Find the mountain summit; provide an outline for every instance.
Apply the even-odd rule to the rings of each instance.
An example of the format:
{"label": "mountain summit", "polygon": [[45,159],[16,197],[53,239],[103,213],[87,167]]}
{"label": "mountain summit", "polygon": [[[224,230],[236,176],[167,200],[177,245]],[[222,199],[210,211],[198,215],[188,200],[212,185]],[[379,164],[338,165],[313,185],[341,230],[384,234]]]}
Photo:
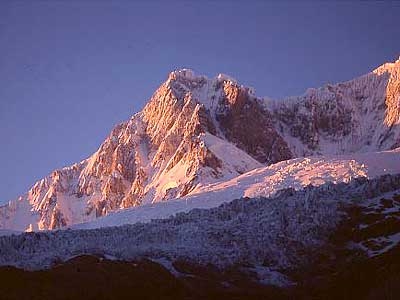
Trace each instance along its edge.
{"label": "mountain summit", "polygon": [[171,72],[166,80],[156,91],[142,111],[132,116],[130,120],[117,125],[95,153],[87,159],[70,167],[57,170],[38,182],[24,195],[0,208],[0,228],[19,230],[35,230],[54,229],[91,220],[120,209],[182,197],[188,195],[199,187],[234,178],[253,169],[293,158],[313,155],[342,154],[393,149],[400,146],[400,74],[400,60],[385,64],[370,73],[350,81],[309,90],[303,96],[271,101],[256,97],[252,89],[241,85],[231,77],[221,74],[212,79],[195,75],[193,71],[186,69]]}

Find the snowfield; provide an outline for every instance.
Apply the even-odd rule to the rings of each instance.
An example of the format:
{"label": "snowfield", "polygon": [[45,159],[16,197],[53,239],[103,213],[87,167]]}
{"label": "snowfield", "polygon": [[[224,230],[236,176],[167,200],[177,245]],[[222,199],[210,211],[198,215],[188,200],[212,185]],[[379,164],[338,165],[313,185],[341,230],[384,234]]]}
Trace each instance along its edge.
{"label": "snowfield", "polygon": [[[253,199],[244,198],[225,203],[218,207],[209,209],[194,209],[187,213],[180,213],[170,218],[153,220],[148,223],[139,223],[117,227],[111,227],[88,230],[64,230],[30,233],[0,237],[0,265],[10,265],[28,269],[40,269],[49,267],[56,263],[81,254],[93,254],[125,260],[145,258],[172,261],[181,259],[200,264],[212,264],[222,269],[230,266],[243,264],[247,267],[266,267],[272,272],[278,270],[287,270],[311,259],[316,252],[327,243],[329,237],[345,214],[341,206],[347,204],[363,205],[388,194],[400,193],[400,175],[385,175],[375,179],[369,180],[364,177],[355,179],[348,183],[327,183],[317,187],[309,186],[302,190],[287,189],[279,192],[273,197],[267,198],[262,197]],[[393,242],[398,242],[397,237]]]}
{"label": "snowfield", "polygon": [[152,204],[144,205],[115,212],[90,222],[70,226],[74,229],[87,229],[128,224],[139,222],[148,222],[154,219],[166,218],[180,212],[187,212],[195,208],[209,208],[216,207],[225,202],[244,197],[268,197],[283,189],[292,188],[298,190],[310,185],[317,186],[330,182],[334,183],[349,182],[354,178],[363,177],[371,179],[386,174],[395,174],[400,173],[400,148],[390,151],[339,156],[331,156],[300,158],[285,161],[266,167],[255,169],[230,180],[198,187],[186,197]]}

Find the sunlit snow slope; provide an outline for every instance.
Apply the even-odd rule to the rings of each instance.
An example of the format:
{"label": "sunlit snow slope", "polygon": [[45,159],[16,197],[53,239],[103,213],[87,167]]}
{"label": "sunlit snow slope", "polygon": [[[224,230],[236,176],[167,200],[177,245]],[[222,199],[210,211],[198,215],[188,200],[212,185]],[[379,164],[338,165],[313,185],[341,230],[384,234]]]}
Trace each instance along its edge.
{"label": "sunlit snow slope", "polygon": [[259,168],[248,172],[233,179],[213,184],[201,186],[184,198],[132,208],[110,214],[104,217],[99,218],[92,222],[77,225],[72,228],[84,229],[131,224],[137,222],[147,222],[153,219],[169,217],[179,212],[186,212],[194,208],[209,208],[218,206],[222,203],[243,197],[248,197],[252,198],[260,196],[268,197],[283,189],[289,188],[300,189],[309,185],[318,186],[328,182],[338,183],[342,182],[346,183],[357,177],[375,178],[385,174],[400,174],[400,148],[390,151],[358,154],[354,155],[301,158],[280,162],[267,167]]}

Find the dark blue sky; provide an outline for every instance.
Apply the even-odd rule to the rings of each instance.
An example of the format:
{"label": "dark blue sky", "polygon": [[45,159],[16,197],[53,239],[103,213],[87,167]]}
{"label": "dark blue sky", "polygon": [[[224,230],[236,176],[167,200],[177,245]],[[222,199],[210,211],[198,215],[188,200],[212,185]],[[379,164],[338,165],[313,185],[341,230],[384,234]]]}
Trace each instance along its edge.
{"label": "dark blue sky", "polygon": [[399,23],[400,3],[326,3],[316,2],[272,4],[267,1],[162,1],[149,3],[137,1],[106,2],[92,1],[12,1],[2,0],[0,4],[0,131],[1,141],[0,170],[0,202],[12,199],[26,191],[33,183],[53,170],[84,159],[94,152],[116,123],[123,121],[139,110],[172,69],[187,67],[211,77],[219,73],[226,73],[236,78],[243,84],[253,86],[259,96],[279,97],[300,94],[307,88],[347,80],[367,72],[387,61],[394,61],[400,54],[400,28]]}

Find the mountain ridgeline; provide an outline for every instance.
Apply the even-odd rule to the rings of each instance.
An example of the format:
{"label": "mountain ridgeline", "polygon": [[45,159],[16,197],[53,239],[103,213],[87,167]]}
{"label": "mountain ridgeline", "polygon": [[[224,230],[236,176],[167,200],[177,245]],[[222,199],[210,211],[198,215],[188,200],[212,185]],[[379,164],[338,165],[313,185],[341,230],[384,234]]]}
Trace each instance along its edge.
{"label": "mountain ridgeline", "polygon": [[306,156],[347,154],[395,149],[400,146],[400,59],[395,62],[385,64],[368,74],[347,82],[307,90],[304,95],[280,100],[269,100],[256,97],[252,89],[241,85],[235,80],[225,75],[220,75],[212,79],[195,75],[192,71],[185,69],[172,72],[151,98],[142,111],[132,116],[130,120],[117,125],[95,153],[87,159],[72,166],[57,170],[38,182],[24,195],[0,208],[0,229],[27,230],[54,229],[92,220],[116,210],[188,196],[198,187],[234,178],[251,170],[289,159]]}

